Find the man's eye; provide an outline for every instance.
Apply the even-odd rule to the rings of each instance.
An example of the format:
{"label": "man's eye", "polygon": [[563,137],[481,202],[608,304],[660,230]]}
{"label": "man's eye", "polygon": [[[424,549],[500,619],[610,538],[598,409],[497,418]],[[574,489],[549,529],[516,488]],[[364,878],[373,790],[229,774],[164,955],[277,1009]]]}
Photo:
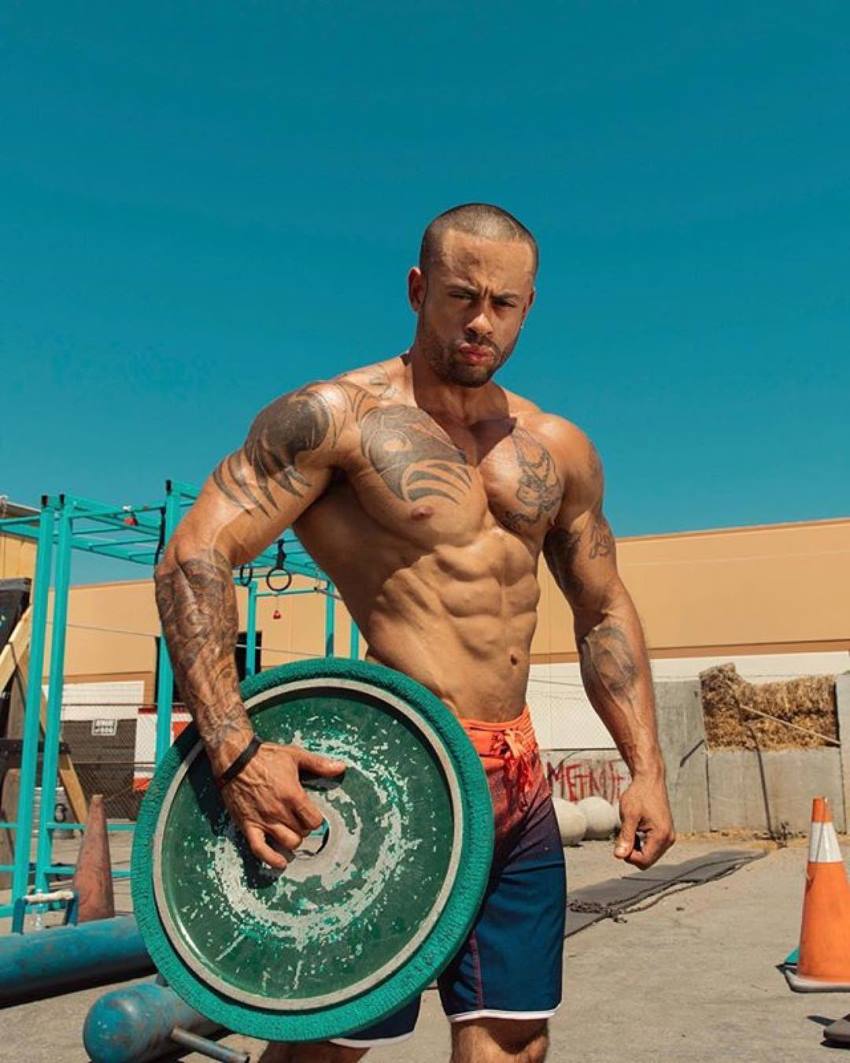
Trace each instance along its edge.
{"label": "man's eye", "polygon": [[455,292],[450,295],[456,299],[466,300],[470,300],[472,297],[470,293]]}

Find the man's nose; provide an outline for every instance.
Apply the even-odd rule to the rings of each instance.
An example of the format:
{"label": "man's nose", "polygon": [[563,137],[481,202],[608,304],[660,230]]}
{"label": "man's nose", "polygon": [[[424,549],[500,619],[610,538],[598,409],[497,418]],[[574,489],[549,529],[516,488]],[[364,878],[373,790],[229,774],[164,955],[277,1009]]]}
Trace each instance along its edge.
{"label": "man's nose", "polygon": [[468,322],[465,329],[469,339],[475,339],[492,336],[492,325],[484,309],[481,309],[474,319]]}

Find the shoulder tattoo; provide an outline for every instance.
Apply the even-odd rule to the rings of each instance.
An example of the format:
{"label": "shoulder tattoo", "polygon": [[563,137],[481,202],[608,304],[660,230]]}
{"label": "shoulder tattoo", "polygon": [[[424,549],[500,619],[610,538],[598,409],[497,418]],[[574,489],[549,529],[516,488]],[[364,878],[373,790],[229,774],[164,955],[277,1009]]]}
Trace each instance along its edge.
{"label": "shoulder tattoo", "polygon": [[224,459],[213,472],[213,481],[222,493],[233,503],[248,512],[258,510],[268,517],[278,508],[270,488],[272,482],[294,497],[300,497],[310,485],[309,479],[296,465],[299,455],[315,451],[327,443],[334,445],[338,432],[332,409],[316,388],[309,386],[278,398],[258,415],[242,448]]}

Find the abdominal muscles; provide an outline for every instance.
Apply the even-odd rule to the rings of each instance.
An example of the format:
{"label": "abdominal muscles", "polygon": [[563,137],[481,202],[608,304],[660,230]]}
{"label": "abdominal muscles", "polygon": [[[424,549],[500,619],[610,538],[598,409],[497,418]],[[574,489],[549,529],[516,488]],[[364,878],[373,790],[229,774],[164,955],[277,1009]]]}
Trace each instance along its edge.
{"label": "abdominal muscles", "polygon": [[338,507],[330,497],[313,506],[295,527],[303,543],[335,583],[367,643],[369,659],[404,672],[433,691],[459,716],[498,721],[513,719],[523,710],[528,676],[530,644],[535,627],[539,591],[536,575],[537,559],[523,541],[500,525],[488,514],[484,525],[448,545],[403,539],[367,514],[349,498],[347,505]]}

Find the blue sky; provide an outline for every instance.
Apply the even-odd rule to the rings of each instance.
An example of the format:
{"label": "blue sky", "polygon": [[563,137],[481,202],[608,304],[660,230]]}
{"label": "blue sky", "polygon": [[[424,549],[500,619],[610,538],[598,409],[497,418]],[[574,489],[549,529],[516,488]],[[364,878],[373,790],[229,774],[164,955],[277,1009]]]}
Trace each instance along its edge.
{"label": "blue sky", "polygon": [[[538,302],[502,382],[583,426],[597,442],[607,468],[609,516],[618,535],[841,516],[849,513],[850,183],[850,7],[845,3],[593,3],[350,5],[314,1],[280,3],[6,4],[0,14],[3,151],[0,157],[0,353],[3,389],[0,492],[26,504],[59,490],[120,503],[156,500],[166,476],[197,483],[242,436],[254,412],[284,389],[405,349],[415,325],[405,297],[405,277],[427,220],[454,203],[479,199],[504,205],[536,232],[542,249]],[[84,558],[78,576],[104,572]]]}

